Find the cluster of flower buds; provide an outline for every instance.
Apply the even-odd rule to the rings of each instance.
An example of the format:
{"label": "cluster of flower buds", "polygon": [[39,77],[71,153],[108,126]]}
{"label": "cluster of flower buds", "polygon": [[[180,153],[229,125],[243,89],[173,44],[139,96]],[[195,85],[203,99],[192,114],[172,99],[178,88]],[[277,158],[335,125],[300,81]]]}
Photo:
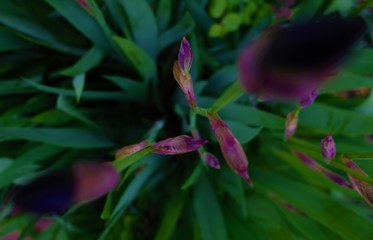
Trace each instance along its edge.
{"label": "cluster of flower buds", "polygon": [[[244,178],[246,182],[252,185],[252,183],[248,173],[248,160],[241,145],[237,139],[236,139],[226,123],[216,114],[209,114],[208,116],[212,130],[218,140],[222,154],[228,165],[239,175]],[[192,109],[197,106],[193,87],[193,83],[191,78],[189,72],[193,59],[192,51],[190,45],[185,37],[181,41],[178,57],[178,61],[175,62],[173,68],[174,77],[180,86],[185,95],[187,101]],[[219,162],[213,154],[206,152],[202,149],[198,149],[199,152],[204,162],[208,165],[216,169],[220,168]],[[199,139],[199,135],[197,131],[192,131],[195,138]],[[190,144],[192,149],[194,144]],[[158,146],[159,144],[153,146]]]}

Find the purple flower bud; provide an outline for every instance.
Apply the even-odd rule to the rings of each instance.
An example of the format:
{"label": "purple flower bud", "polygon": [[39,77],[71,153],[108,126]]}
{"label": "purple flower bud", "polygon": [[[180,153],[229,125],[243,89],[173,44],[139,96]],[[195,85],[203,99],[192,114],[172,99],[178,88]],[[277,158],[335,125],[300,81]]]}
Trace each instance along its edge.
{"label": "purple flower bud", "polygon": [[152,146],[154,150],[153,152],[157,154],[164,155],[170,155],[181,154],[189,152],[196,150],[207,142],[207,141],[202,139],[198,139],[185,135],[181,135],[176,137],[166,139],[158,142],[152,145]]}
{"label": "purple flower bud", "polygon": [[249,184],[252,185],[252,183],[248,173],[248,161],[243,149],[241,145],[237,139],[236,139],[226,123],[216,114],[208,116],[212,129],[219,143],[221,151],[228,165]]}
{"label": "purple flower bud", "polygon": [[86,0],[75,0],[78,4],[82,6],[83,8],[89,12],[92,12],[92,8],[91,7]]}
{"label": "purple flower bud", "polygon": [[339,67],[344,61],[350,50],[363,35],[366,31],[367,27],[363,19],[359,17],[354,18],[328,17],[326,16],[309,22],[273,27],[267,31],[240,54],[238,61],[240,80],[243,87],[249,92],[258,96],[269,95],[279,98],[298,101],[312,90],[318,87],[323,83],[328,80],[330,76],[336,73]]}
{"label": "purple flower bud", "polygon": [[352,188],[350,184],[342,177],[339,175],[325,168],[319,164],[317,162],[307,155],[297,151],[294,151],[294,152],[300,160],[310,168],[317,172],[321,173],[322,174],[330,180],[341,186],[348,188]]}
{"label": "purple flower bud", "polygon": [[312,104],[316,98],[318,94],[318,89],[316,88],[312,90],[311,91],[311,92],[302,97],[299,102],[301,107],[304,108]]}
{"label": "purple flower bud", "polygon": [[134,153],[141,150],[147,146],[148,144],[148,142],[146,140],[139,143],[125,146],[120,149],[116,152],[115,159],[119,158],[119,157],[132,155]]}
{"label": "purple flower bud", "polygon": [[178,56],[178,62],[181,69],[184,73],[190,72],[189,71],[190,69],[192,64],[193,58],[193,56],[191,48],[189,43],[185,37],[184,36],[181,42],[179,51]]}
{"label": "purple flower bud", "polygon": [[174,77],[178,83],[181,89],[185,95],[187,101],[191,108],[196,106],[196,99],[194,91],[193,84],[190,74],[187,72],[183,72],[179,65],[177,61],[175,61],[173,67],[173,71]]}
{"label": "purple flower bud", "polygon": [[74,201],[81,203],[91,201],[100,197],[104,195],[115,187],[118,183],[120,179],[120,175],[111,163],[107,162],[101,163],[94,163],[84,162],[73,165],[73,172],[75,184],[74,193]]}
{"label": "purple flower bud", "polygon": [[335,143],[332,136],[329,135],[323,139],[322,139],[320,144],[321,152],[326,161],[329,162],[333,159],[335,158],[336,154],[336,148]]}
{"label": "purple flower bud", "polygon": [[[348,176],[351,182],[353,187],[363,198],[369,205],[373,206],[373,186],[359,179],[352,176],[353,175],[348,174]],[[344,159],[344,162],[346,166],[352,169],[354,169],[358,171],[362,174],[366,176],[368,176],[358,165],[351,160],[349,159]]]}
{"label": "purple flower bud", "polygon": [[294,136],[295,132],[297,128],[298,122],[298,117],[299,111],[297,110],[295,110],[287,114],[286,120],[285,123],[285,137],[284,135],[285,140],[287,140]]}
{"label": "purple flower bud", "polygon": [[208,153],[204,153],[203,156],[204,161],[211,167],[216,169],[220,169],[220,164],[217,158],[212,154],[207,152]]}

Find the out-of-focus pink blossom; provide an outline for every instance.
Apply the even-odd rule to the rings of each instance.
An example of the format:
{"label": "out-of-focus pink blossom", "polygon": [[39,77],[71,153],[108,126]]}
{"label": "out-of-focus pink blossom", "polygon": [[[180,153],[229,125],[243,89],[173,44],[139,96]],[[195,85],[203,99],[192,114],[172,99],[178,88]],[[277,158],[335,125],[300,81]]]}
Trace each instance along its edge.
{"label": "out-of-focus pink blossom", "polygon": [[181,69],[184,73],[188,73],[192,65],[193,57],[192,50],[188,41],[184,36],[181,42],[179,51],[178,56],[178,63]]}
{"label": "out-of-focus pink blossom", "polygon": [[141,150],[147,146],[148,144],[149,143],[145,140],[146,141],[141,141],[140,143],[129,145],[123,147],[116,152],[115,159],[119,158],[120,157],[132,155],[134,153]]}
{"label": "out-of-focus pink blossom", "polygon": [[237,139],[236,139],[226,123],[216,114],[210,115],[208,117],[213,131],[218,140],[222,154],[223,154],[224,158],[229,166],[249,184],[252,185],[252,183],[248,173],[248,161],[243,149],[241,145]]}
{"label": "out-of-focus pink blossom", "polygon": [[334,140],[332,136],[330,135],[322,139],[320,144],[321,152],[326,161],[329,162],[333,159],[335,158],[336,154],[336,148]]}
{"label": "out-of-focus pink blossom", "polygon": [[202,139],[196,138],[186,135],[181,135],[176,137],[170,138],[157,142],[156,143],[152,145],[154,153],[162,155],[172,155],[181,154],[189,152],[196,150],[206,143],[207,143],[207,141]]}
{"label": "out-of-focus pink blossom", "polygon": [[100,197],[104,195],[115,187],[118,183],[120,179],[120,175],[111,163],[107,162],[101,163],[94,163],[84,162],[73,165],[73,175],[75,179],[74,196],[74,202],[86,202],[91,201]]}
{"label": "out-of-focus pink blossom", "polygon": [[287,140],[294,136],[296,130],[298,125],[298,120],[299,110],[297,109],[287,114],[287,115],[285,123],[285,131],[284,136],[285,140]]}
{"label": "out-of-focus pink blossom", "polygon": [[[365,182],[364,181],[352,176],[353,175],[348,174],[348,176],[352,184],[354,189],[358,192],[369,205],[373,206],[373,186]],[[366,176],[368,176],[356,163],[349,159],[345,158],[344,157],[344,162],[346,166],[352,169],[354,169],[358,171],[362,174]]]}

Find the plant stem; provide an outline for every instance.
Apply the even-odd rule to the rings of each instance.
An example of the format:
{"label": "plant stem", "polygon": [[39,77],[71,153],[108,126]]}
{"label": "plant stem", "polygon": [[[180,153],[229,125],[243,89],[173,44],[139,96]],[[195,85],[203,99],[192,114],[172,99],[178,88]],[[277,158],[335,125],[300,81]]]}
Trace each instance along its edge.
{"label": "plant stem", "polygon": [[209,111],[209,109],[197,107],[193,107],[195,108],[192,108],[192,111],[196,114],[206,117],[208,117]]}
{"label": "plant stem", "polygon": [[211,107],[210,107],[208,112],[212,113],[216,113],[228,104],[236,99],[244,93],[244,90],[240,84],[239,81],[234,81],[229,88],[225,91],[223,95],[219,97]]}

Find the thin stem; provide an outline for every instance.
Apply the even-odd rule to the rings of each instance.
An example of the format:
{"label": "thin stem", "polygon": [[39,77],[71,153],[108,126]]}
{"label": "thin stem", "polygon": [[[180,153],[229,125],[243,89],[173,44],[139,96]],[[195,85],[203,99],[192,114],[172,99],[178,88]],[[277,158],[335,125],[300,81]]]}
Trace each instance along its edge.
{"label": "thin stem", "polygon": [[234,81],[229,88],[225,91],[223,95],[218,98],[213,105],[209,108],[209,112],[212,113],[216,113],[223,108],[228,104],[236,99],[244,93],[244,90],[240,84],[239,81]]}
{"label": "thin stem", "polygon": [[123,156],[117,159],[113,162],[113,166],[120,172],[122,171],[142,158],[148,155],[154,151],[153,147],[152,146],[148,146],[141,150],[128,156]]}
{"label": "thin stem", "polygon": [[209,109],[197,107],[193,107],[195,108],[192,108],[192,111],[196,114],[206,117],[208,117],[209,111]]}

